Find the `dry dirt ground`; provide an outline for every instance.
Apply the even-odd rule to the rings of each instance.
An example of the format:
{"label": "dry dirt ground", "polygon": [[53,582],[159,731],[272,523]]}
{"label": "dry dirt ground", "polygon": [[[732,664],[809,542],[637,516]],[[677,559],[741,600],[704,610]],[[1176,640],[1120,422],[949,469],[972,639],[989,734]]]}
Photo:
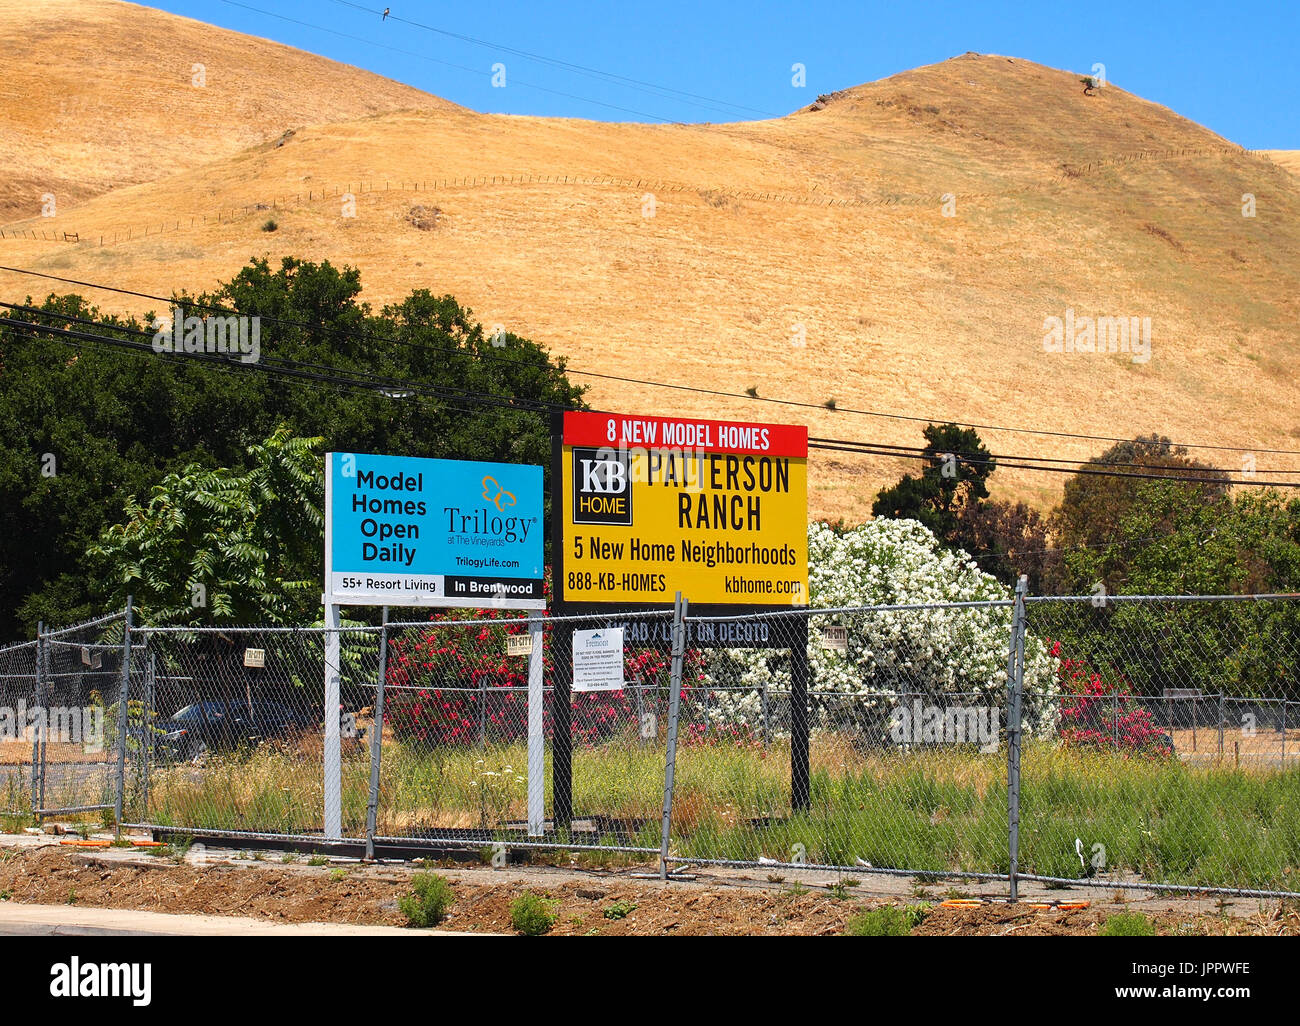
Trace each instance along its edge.
{"label": "dry dirt ground", "polygon": [[[443,929],[510,934],[510,903],[526,890],[558,901],[552,935],[838,935],[861,909],[929,901],[934,908],[913,932],[919,935],[1093,935],[1109,914],[1124,909],[1145,911],[1162,935],[1300,935],[1300,908],[1256,901],[1173,900],[1140,896],[1126,903],[1107,893],[1053,892],[1047,900],[1092,900],[1088,908],[1074,910],[1036,909],[1026,905],[989,904],[972,908],[942,907],[944,899],[979,894],[979,887],[917,886],[910,881],[867,878],[861,886],[830,890],[835,878],[808,873],[808,883],[736,872],[702,874],[693,880],[668,883],[633,878],[630,870],[596,871],[538,866],[499,870],[449,863],[435,868],[453,883],[456,899]],[[275,922],[407,925],[398,905],[419,865],[404,863],[362,865],[354,861],[331,860],[324,865],[307,865],[306,855],[284,864],[282,853],[219,852],[149,855],[123,848],[85,850],[66,847],[51,837],[0,845],[0,900],[38,904],[68,904],[162,912],[249,916]]]}

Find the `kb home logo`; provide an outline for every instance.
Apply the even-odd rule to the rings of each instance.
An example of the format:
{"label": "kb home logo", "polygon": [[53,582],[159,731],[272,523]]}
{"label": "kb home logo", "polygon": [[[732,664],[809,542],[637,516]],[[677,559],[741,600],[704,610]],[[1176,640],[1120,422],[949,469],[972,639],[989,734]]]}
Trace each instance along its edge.
{"label": "kb home logo", "polygon": [[578,524],[601,524],[631,526],[632,522],[632,495],[629,451],[610,448],[576,448],[572,449],[573,499],[573,523]]}
{"label": "kb home logo", "polygon": [[151,1003],[151,963],[83,963],[75,956],[66,963],[56,963],[51,967],[50,995],[56,998],[130,998],[135,1007],[145,1007]]}

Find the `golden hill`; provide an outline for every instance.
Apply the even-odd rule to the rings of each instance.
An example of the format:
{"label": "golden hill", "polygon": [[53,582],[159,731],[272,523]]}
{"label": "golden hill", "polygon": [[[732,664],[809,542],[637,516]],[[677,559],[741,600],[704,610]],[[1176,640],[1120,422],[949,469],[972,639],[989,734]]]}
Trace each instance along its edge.
{"label": "golden hill", "polygon": [[277,44],[136,5],[105,0],[0,0],[0,222],[39,214],[42,194],[53,193],[58,206],[70,206],[116,187],[159,179],[274,139],[305,124],[352,119],[401,108],[451,109],[454,105],[394,81]]}
{"label": "golden hill", "polygon": [[1281,166],[1295,173],[1300,175],[1300,150],[1272,150],[1261,152]]}
{"label": "golden hill", "polygon": [[[971,54],[834,94],[778,120],[718,125],[641,125],[479,114],[417,94],[407,109],[305,125],[281,145],[256,145],[38,217],[5,225],[0,262],[162,294],[228,279],[250,256],[291,254],[359,266],[371,302],[396,300],[418,286],[456,294],[487,326],[500,323],[570,358],[572,368],[839,407],[804,409],[580,377],[594,405],[621,410],[808,422],[812,435],[920,445],[920,424],[850,415],[846,408],[1127,438],[1143,432],[1258,449],[1300,449],[1294,364],[1300,344],[1300,177],[1112,84],[1088,97],[1076,75],[1017,59]],[[832,452],[814,456],[809,511],[862,519],[876,490],[911,465]],[[1151,358],[1044,352],[1044,319],[1070,310],[1081,316],[1151,318]],[[981,431],[995,453],[1095,456],[1106,444]],[[1060,476],[1004,470],[994,477],[994,492],[1046,504],[1059,493]],[[173,86],[143,77],[131,85],[137,111],[122,131],[165,134],[169,121],[148,98]],[[300,55],[319,93],[341,89],[359,71]],[[150,13],[193,40],[187,53],[229,33]],[[50,286],[0,272],[0,294],[43,295]],[[156,305],[100,294],[101,307],[141,312]],[[1282,457],[1258,455],[1260,472],[1285,464]],[[1226,452],[1216,461],[1240,469],[1242,453]],[[0,35],[16,32],[5,0]],[[356,217],[343,217],[347,191],[356,194]],[[1255,196],[1255,217],[1243,217],[1244,195]],[[80,242],[47,241],[72,232]]]}

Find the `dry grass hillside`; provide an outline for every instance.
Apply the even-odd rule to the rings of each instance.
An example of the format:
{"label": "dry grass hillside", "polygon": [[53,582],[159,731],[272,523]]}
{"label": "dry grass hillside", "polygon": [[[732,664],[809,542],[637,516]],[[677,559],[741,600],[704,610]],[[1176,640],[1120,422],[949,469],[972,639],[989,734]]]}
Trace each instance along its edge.
{"label": "dry grass hillside", "polygon": [[[1112,84],[1087,97],[1077,75],[1017,59],[970,54],[841,92],[777,120],[720,125],[640,125],[478,114],[417,95],[404,109],[364,117],[343,111],[330,124],[294,113],[280,120],[304,125],[281,146],[249,145],[201,164],[4,227],[38,235],[0,240],[0,262],[152,292],[210,287],[256,255],[292,254],[360,266],[368,300],[380,305],[419,287],[454,293],[486,324],[500,323],[569,357],[573,368],[813,403],[811,410],[587,378],[592,403],[611,409],[807,422],[814,435],[920,445],[920,424],[852,415],[847,408],[1122,437],[1149,431],[1252,449],[1300,449],[1300,389],[1292,372],[1300,347],[1300,177]],[[864,518],[876,490],[904,470],[903,463],[831,452],[813,458],[810,512]],[[1080,315],[1151,317],[1151,358],[1044,352],[1044,318]],[[995,453],[1088,457],[1105,444],[982,431]],[[173,83],[143,74],[130,85],[138,105],[118,127],[137,135],[166,134],[171,119],[141,97],[171,95]],[[1059,494],[1060,477],[1005,470],[994,476],[994,493],[1048,504]],[[94,5],[189,33],[196,53],[228,33],[119,5]],[[318,94],[344,89],[357,71],[298,55]],[[0,272],[0,294],[43,294],[47,285]],[[155,305],[102,295],[103,307],[141,311]],[[0,0],[0,37],[14,34],[12,4]],[[356,217],[344,217],[341,192],[356,193]],[[1285,464],[1283,457],[1259,455],[1260,471]],[[78,233],[79,243],[44,241],[55,232]],[[1242,216],[1245,193],[1256,197],[1255,217]],[[944,195],[955,196],[955,216],[944,216]],[[99,151],[93,120],[84,147]],[[1241,455],[1229,452],[1219,462],[1240,468]],[[57,46],[79,45],[74,27]],[[247,117],[214,105],[214,116]]]}
{"label": "dry grass hillside", "polygon": [[[53,193],[59,206],[69,206],[118,187],[162,178],[277,138],[306,124],[353,119],[402,108],[446,110],[454,106],[410,87],[291,48],[117,0],[0,0],[0,221],[39,214],[42,194]],[[195,85],[196,65],[203,64],[203,86]]]}
{"label": "dry grass hillside", "polygon": [[1262,152],[1276,163],[1295,173],[1300,175],[1300,150],[1272,150]]}

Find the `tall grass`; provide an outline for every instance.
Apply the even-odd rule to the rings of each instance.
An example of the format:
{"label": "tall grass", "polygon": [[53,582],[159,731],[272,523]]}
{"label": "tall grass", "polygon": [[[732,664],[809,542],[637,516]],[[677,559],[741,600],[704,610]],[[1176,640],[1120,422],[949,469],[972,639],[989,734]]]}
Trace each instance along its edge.
{"label": "tall grass", "polygon": [[[831,737],[814,740],[810,807],[791,815],[789,748],[781,742],[766,750],[722,745],[680,749],[673,812],[674,851],[681,857],[792,861],[932,871],[951,870],[1003,873],[1008,870],[1005,754],[952,749],[859,752]],[[1065,750],[1046,742],[1027,745],[1022,758],[1020,865],[1024,872],[1069,878],[1081,876],[1076,837],[1102,876],[1121,873],[1167,883],[1300,889],[1300,769],[1255,771]],[[406,836],[458,828],[497,834],[526,820],[527,760],[524,744],[432,749],[384,743],[378,824],[380,834]],[[320,759],[265,747],[241,756],[213,757],[206,766],[154,769],[148,815],[158,823],[199,828],[311,833],[323,827]],[[633,736],[574,753],[574,817],[591,822],[602,841],[658,847],[665,759],[661,745],[643,745]],[[344,828],[353,837],[364,830],[370,763],[361,749],[343,765]],[[545,786],[548,810],[554,793],[548,752]]]}

